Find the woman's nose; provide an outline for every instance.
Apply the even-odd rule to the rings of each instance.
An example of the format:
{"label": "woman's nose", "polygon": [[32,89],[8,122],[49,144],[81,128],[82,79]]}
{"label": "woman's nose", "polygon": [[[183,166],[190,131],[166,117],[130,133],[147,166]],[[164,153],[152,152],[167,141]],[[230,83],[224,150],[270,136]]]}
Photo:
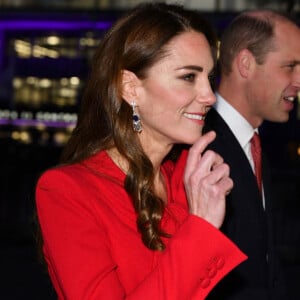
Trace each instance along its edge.
{"label": "woman's nose", "polygon": [[210,84],[208,83],[201,87],[199,93],[198,98],[197,98],[199,102],[204,103],[209,106],[213,105],[216,101],[216,97],[212,89]]}

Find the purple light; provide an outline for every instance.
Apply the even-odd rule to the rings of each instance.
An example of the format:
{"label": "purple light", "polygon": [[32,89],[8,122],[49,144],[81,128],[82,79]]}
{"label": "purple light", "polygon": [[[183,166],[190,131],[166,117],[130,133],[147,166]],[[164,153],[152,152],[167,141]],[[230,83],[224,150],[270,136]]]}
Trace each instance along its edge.
{"label": "purple light", "polygon": [[11,124],[11,121],[2,119],[0,119],[0,125],[6,125]]}
{"label": "purple light", "polygon": [[13,20],[0,20],[0,71],[2,70],[3,64],[4,42],[4,35],[5,31],[16,30],[71,30],[90,30],[94,29],[101,30],[105,30],[109,29],[112,25],[114,21],[68,21],[46,20],[36,20],[17,19]]}
{"label": "purple light", "polygon": [[3,61],[3,57],[4,41],[4,36],[3,31],[0,31],[0,71],[2,68]]}
{"label": "purple light", "polygon": [[15,30],[19,29],[24,30],[31,30],[35,29],[42,30],[48,29],[65,30],[100,29],[104,30],[110,28],[113,22],[103,21],[94,22],[90,21],[63,21],[45,20],[41,21],[37,20],[7,20],[5,21],[0,21],[0,26],[1,30]]}
{"label": "purple light", "polygon": [[40,125],[43,125],[47,127],[62,128],[74,127],[76,124],[76,122],[72,122],[54,121],[43,121],[35,120],[17,119],[13,120],[9,119],[0,119],[0,125],[5,125],[24,126],[36,127]]}

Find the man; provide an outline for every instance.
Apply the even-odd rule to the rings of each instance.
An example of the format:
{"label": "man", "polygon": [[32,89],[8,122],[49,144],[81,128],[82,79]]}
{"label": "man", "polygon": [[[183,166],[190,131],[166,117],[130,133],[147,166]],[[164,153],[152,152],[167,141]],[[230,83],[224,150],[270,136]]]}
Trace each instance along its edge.
{"label": "man", "polygon": [[269,170],[263,156],[262,163],[262,182],[257,183],[255,172],[257,164],[251,150],[251,140],[253,135],[264,120],[275,122],[286,122],[300,88],[300,30],[296,24],[282,15],[266,10],[245,12],[236,17],[225,31],[221,41],[220,56],[220,66],[221,76],[217,94],[217,104],[207,113],[205,131],[214,130],[218,134],[216,139],[209,147],[222,155],[225,161],[230,167],[231,177],[234,182],[234,187],[227,198],[226,218],[221,230],[235,242],[248,256],[248,260],[238,267],[221,282],[207,299],[272,300],[278,299],[283,300],[289,299],[286,293],[283,273],[280,268],[274,245],[272,219],[272,201]]}

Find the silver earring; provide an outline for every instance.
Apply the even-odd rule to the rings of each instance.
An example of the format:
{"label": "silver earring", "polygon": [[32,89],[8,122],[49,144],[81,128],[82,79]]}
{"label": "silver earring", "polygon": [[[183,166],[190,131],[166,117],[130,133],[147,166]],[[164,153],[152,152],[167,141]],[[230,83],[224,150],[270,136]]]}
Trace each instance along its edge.
{"label": "silver earring", "polygon": [[140,117],[138,113],[136,111],[136,105],[134,101],[132,103],[132,115],[133,129],[134,131],[140,133],[142,131],[142,127]]}

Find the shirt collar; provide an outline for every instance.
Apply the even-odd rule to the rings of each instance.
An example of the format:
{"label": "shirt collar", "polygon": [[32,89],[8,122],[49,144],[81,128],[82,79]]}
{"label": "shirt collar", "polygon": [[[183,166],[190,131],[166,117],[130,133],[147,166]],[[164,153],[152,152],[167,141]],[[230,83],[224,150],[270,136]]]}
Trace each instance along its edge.
{"label": "shirt collar", "polygon": [[253,128],[250,124],[238,111],[223,98],[220,94],[216,93],[217,100],[214,106],[217,111],[225,121],[237,139],[243,149],[248,143],[253,135],[254,131],[258,130]]}

